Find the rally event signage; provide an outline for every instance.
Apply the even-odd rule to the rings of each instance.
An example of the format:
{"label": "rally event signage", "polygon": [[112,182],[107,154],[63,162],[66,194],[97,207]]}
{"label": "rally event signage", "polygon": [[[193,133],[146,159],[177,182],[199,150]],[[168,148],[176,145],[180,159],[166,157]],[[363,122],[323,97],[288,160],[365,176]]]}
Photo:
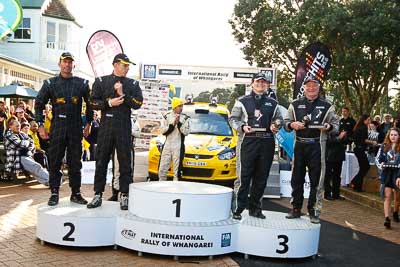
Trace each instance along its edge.
{"label": "rally event signage", "polygon": [[111,74],[113,69],[112,64],[113,59],[118,53],[123,53],[123,49],[121,44],[116,36],[112,33],[108,31],[104,30],[99,30],[92,35],[89,40],[86,47],[86,51],[93,71],[96,77],[104,76]]}
{"label": "rally event signage", "polygon": [[316,42],[309,45],[304,49],[301,55],[298,59],[296,70],[295,84],[294,89],[294,93],[293,98],[296,99],[304,96],[304,81],[310,76],[320,81],[321,89],[323,84],[327,78],[327,75],[331,65],[332,59],[328,47],[320,42]]}
{"label": "rally event signage", "polygon": [[22,15],[22,9],[20,4],[18,0],[3,0],[1,1],[0,2],[0,39],[15,31],[17,29],[21,22],[23,16]]}

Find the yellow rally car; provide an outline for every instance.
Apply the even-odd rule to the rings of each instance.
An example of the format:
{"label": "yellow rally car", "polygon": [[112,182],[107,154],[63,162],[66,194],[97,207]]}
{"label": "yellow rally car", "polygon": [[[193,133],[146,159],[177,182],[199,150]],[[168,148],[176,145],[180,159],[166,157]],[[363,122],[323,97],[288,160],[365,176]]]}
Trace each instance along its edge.
{"label": "yellow rally car", "polygon": [[[236,133],[230,126],[228,122],[229,112],[225,105],[219,105],[213,106],[206,103],[196,103],[192,105],[184,105],[183,112],[191,117],[191,131],[189,135],[185,137],[185,156],[183,160],[183,171],[182,180],[200,181],[215,183],[233,187],[233,182],[236,178],[236,151],[237,137]],[[165,136],[161,135],[151,140],[150,145],[148,161],[149,165],[149,178],[152,180],[158,180],[158,169],[162,147],[165,140]],[[168,177],[174,177],[170,168]]]}

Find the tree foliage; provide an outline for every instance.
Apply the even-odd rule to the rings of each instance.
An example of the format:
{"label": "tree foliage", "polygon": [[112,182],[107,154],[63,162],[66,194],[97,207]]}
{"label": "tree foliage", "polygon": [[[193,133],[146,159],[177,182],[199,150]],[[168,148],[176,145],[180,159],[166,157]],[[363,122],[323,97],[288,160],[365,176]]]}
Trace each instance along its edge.
{"label": "tree foliage", "polygon": [[324,43],[330,48],[333,60],[330,72],[330,79],[331,87],[339,90],[344,102],[348,106],[357,114],[370,112],[383,94],[387,94],[388,82],[398,74],[400,55],[400,2],[384,0],[239,0],[235,6],[233,16],[230,21],[235,39],[241,44],[246,60],[251,64],[256,64],[260,66],[284,66],[293,79],[298,56],[308,44],[317,41]]}

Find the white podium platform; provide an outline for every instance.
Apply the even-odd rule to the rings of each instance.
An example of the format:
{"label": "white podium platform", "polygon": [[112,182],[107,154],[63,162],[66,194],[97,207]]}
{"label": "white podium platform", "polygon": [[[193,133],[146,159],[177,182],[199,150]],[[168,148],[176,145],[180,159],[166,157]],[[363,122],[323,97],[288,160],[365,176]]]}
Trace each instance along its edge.
{"label": "white podium platform", "polygon": [[153,219],[169,221],[190,222],[210,222],[224,220],[230,218],[230,212],[232,193],[232,189],[226,187],[201,183],[169,181],[164,181],[160,182],[156,182],[134,183],[130,185],[129,211],[139,217]]}
{"label": "white podium platform", "polygon": [[318,249],[320,230],[320,224],[315,224],[311,223],[308,216],[303,216],[299,219],[291,219],[291,220],[284,218],[287,214],[279,212],[263,211],[267,219],[261,219],[250,217],[246,211],[241,214],[243,218],[238,228],[238,234],[236,251],[244,254],[276,258],[302,258],[312,256],[318,254]]}
{"label": "white podium platform", "polygon": [[243,219],[239,221],[230,218],[230,209],[232,189],[224,187],[199,183],[179,182],[145,182],[130,185],[129,211],[121,211],[117,202],[104,201],[101,207],[94,209],[87,209],[85,205],[71,204],[68,198],[62,199],[56,207],[50,207],[45,204],[38,207],[37,237],[42,241],[67,246],[95,247],[117,245],[141,252],[175,256],[208,256],[239,252],[249,255],[280,258],[301,258],[316,255],[318,251],[320,224],[311,224],[307,216],[293,220],[286,220],[285,213],[262,211],[266,216],[265,220],[248,216],[247,211],[243,212]]}
{"label": "white podium platform", "polygon": [[116,220],[120,212],[119,203],[113,202],[105,201],[101,207],[96,209],[87,209],[86,205],[81,205],[70,202],[69,198],[62,198],[57,206],[51,207],[44,204],[38,207],[37,216],[37,221],[36,234],[39,239],[50,243],[68,246],[96,247],[99,246],[109,246],[115,244],[115,232]]}

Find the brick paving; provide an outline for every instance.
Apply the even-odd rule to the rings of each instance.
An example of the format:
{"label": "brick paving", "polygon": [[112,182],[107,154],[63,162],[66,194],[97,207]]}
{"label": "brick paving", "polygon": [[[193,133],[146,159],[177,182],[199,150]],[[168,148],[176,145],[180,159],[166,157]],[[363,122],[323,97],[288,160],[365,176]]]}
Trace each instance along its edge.
{"label": "brick paving", "polygon": [[[237,266],[239,265],[228,256],[216,256],[211,260],[206,257],[180,257],[176,262],[172,257],[155,255],[144,253],[142,257],[137,256],[137,252],[123,248],[119,248],[115,251],[112,247],[92,248],[74,248],[48,244],[42,246],[36,238],[36,212],[38,205],[47,202],[49,195],[49,189],[32,181],[22,184],[17,185],[7,182],[0,182],[0,266],[108,266],[189,266],[205,266],[226,267]],[[93,194],[91,185],[83,185],[82,190],[84,196],[91,198]],[[70,193],[68,185],[64,184],[60,191],[60,197],[68,197]],[[109,198],[111,189],[107,188],[104,198]]]}
{"label": "brick paving", "polygon": [[[7,266],[126,266],[230,266],[239,266],[228,256],[216,256],[212,261],[205,257],[181,257],[176,262],[172,257],[146,254],[142,257],[137,256],[137,252],[122,248],[114,251],[112,247],[94,248],[73,248],[47,244],[42,246],[35,236],[36,212],[38,205],[46,202],[49,196],[49,192],[47,188],[32,181],[17,185],[1,181],[0,186],[0,266]],[[400,244],[400,224],[393,222],[393,229],[387,231],[383,226],[383,211],[361,206],[353,202],[347,201],[324,201],[323,213],[321,219],[376,237]],[[83,194],[88,198],[92,197],[92,185],[83,185],[82,190]],[[70,193],[68,185],[64,184],[60,192],[60,197],[68,197]],[[282,206],[290,207],[288,198],[272,201]],[[106,189],[105,198],[109,197],[110,188]]]}

